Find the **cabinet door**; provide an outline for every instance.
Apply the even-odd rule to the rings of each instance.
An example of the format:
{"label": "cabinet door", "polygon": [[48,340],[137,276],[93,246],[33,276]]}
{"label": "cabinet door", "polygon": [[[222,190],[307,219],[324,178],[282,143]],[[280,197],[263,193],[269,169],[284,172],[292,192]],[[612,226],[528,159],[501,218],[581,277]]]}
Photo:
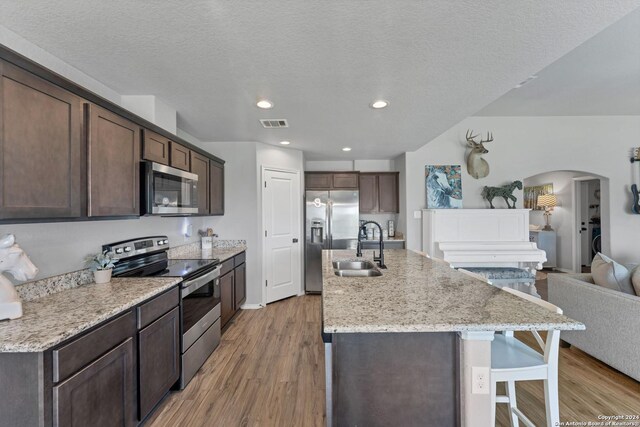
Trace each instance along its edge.
{"label": "cabinet door", "polygon": [[178,306],[139,332],[139,421],[145,418],[179,378],[180,370],[180,363],[179,309]]}
{"label": "cabinet door", "polygon": [[358,189],[358,173],[337,173],[333,175],[333,189]]}
{"label": "cabinet door", "polygon": [[225,206],[224,201],[225,196],[224,187],[224,165],[214,161],[210,161],[210,178],[209,182],[210,190],[210,215],[224,215],[224,210]]}
{"label": "cabinet door", "polygon": [[221,326],[224,327],[227,322],[231,319],[235,312],[234,285],[234,270],[228,273],[220,278],[220,287],[221,309]]}
{"label": "cabinet door", "polygon": [[84,156],[82,133],[83,120],[82,99],[5,62],[0,62],[0,219],[23,218],[81,217],[84,198],[83,180],[82,176]]}
{"label": "cabinet door", "polygon": [[139,189],[140,139],[140,127],[132,122],[125,119],[98,106],[90,105],[89,122],[89,216],[128,216],[139,215]]}
{"label": "cabinet door", "polygon": [[209,174],[210,176],[209,167],[209,159],[195,152],[191,151],[191,155],[190,159],[191,165],[191,172],[198,175],[198,214],[209,214]]}
{"label": "cabinet door", "polygon": [[332,188],[332,178],[334,176],[330,173],[307,173],[305,176],[305,189],[328,190]]}
{"label": "cabinet door", "polygon": [[151,131],[145,129],[144,132],[143,153],[141,158],[166,165],[169,165],[169,160],[170,140]]}
{"label": "cabinet door", "polygon": [[171,141],[171,145],[170,166],[187,171],[190,171],[190,150],[187,148],[175,142]]}
{"label": "cabinet door", "polygon": [[397,173],[386,173],[378,175],[378,192],[379,212],[390,213],[398,213],[399,204],[398,175]]}
{"label": "cabinet door", "polygon": [[377,174],[360,174],[359,179],[359,209],[361,213],[374,213],[378,212],[378,195]]}
{"label": "cabinet door", "polygon": [[242,304],[246,299],[246,264],[244,263],[239,266],[235,268],[235,280],[234,289],[235,311],[239,310]]}
{"label": "cabinet door", "polygon": [[121,344],[59,385],[53,387],[53,425],[57,427],[77,427],[92,426],[97,427],[130,426],[135,424],[133,411],[135,400],[134,357],[133,341],[131,337]]}

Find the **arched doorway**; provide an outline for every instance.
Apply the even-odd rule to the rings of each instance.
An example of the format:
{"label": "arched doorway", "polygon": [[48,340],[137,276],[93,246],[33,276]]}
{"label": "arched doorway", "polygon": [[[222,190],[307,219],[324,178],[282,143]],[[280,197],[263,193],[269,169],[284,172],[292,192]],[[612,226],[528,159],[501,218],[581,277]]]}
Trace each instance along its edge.
{"label": "arched doorway", "polygon": [[[557,200],[557,206],[550,212],[551,224],[554,234],[556,254],[554,262],[544,266],[566,272],[577,272],[588,271],[595,250],[600,251],[606,254],[610,253],[610,226],[609,179],[603,176],[584,171],[566,170],[559,170],[541,173],[528,177],[523,180],[525,188],[544,186],[547,190],[550,184]],[[532,208],[530,215],[530,225],[542,228],[544,224],[544,211],[531,206],[526,206]]]}

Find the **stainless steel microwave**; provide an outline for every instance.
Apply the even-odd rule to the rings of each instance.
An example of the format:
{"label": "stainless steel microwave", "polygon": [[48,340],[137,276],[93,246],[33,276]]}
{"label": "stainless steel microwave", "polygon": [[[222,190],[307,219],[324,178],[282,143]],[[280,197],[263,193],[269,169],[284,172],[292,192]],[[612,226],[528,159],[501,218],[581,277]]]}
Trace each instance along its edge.
{"label": "stainless steel microwave", "polygon": [[144,161],[141,166],[142,174],[142,199],[143,215],[185,215],[198,213],[198,175],[154,162]]}

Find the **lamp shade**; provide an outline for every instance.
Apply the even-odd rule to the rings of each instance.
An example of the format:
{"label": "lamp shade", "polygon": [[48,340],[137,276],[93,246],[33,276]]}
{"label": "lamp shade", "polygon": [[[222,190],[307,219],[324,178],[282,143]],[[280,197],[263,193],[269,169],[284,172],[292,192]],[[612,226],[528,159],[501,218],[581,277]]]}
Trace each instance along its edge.
{"label": "lamp shade", "polygon": [[542,207],[547,207],[551,208],[557,206],[557,200],[556,195],[552,194],[546,194],[544,195],[539,195],[537,199],[537,206]]}

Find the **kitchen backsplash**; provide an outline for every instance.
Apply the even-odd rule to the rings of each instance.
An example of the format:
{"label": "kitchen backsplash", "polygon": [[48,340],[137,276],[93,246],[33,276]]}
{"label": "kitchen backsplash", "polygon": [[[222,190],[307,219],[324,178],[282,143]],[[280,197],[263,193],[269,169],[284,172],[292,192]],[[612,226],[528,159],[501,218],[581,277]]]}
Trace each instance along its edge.
{"label": "kitchen backsplash", "polygon": [[[16,285],[15,290],[23,301],[30,301],[68,289],[93,283],[93,272],[87,268],[79,271],[70,272]],[[181,253],[188,253],[201,248],[201,243],[199,242],[191,243],[170,248],[168,254],[170,258],[180,256]],[[238,246],[246,246],[246,240],[222,240],[214,239],[213,243],[213,247],[223,249]]]}

